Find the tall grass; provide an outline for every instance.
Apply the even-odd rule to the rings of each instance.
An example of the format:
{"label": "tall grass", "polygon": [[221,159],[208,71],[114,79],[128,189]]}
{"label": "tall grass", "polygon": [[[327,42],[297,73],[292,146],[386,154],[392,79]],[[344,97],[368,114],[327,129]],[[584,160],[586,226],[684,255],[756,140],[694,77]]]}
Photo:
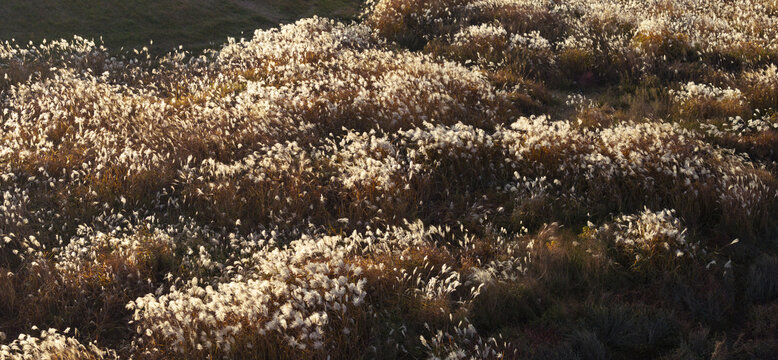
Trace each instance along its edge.
{"label": "tall grass", "polygon": [[83,38],[28,46],[5,43],[0,52],[0,358],[265,358],[269,359],[384,358],[721,358],[775,353],[776,245],[778,198],[774,51],[775,13],[753,2],[663,2],[658,6],[616,1],[453,1],[381,0],[368,5],[360,23],[345,24],[320,18],[305,19],[196,55],[180,51],[155,58],[145,51],[116,56]]}

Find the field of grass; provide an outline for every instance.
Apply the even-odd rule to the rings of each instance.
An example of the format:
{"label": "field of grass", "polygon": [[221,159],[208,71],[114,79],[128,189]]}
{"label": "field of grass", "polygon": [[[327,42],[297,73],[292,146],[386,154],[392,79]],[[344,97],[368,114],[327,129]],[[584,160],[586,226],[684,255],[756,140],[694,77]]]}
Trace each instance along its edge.
{"label": "field of grass", "polygon": [[111,49],[148,47],[155,52],[168,51],[181,45],[188,50],[198,50],[210,47],[217,47],[229,37],[251,37],[255,29],[268,28],[314,15],[337,18],[353,18],[358,14],[360,0],[302,0],[280,1],[256,0],[137,0],[130,1],[105,0],[7,0],[0,2],[0,41],[14,39],[23,45],[29,41],[39,42],[44,39],[54,40],[62,38],[69,39],[75,34],[88,39],[103,39],[104,44]]}
{"label": "field of grass", "polygon": [[[312,16],[201,52],[174,51],[163,55],[113,51],[83,38],[31,44],[4,43],[0,50],[0,359],[578,359],[582,360],[633,359],[776,359],[778,344],[778,0],[705,1],[701,0],[379,0],[370,2],[353,23]],[[343,5],[331,1],[319,11],[337,11]],[[211,2],[220,12],[236,2]]]}

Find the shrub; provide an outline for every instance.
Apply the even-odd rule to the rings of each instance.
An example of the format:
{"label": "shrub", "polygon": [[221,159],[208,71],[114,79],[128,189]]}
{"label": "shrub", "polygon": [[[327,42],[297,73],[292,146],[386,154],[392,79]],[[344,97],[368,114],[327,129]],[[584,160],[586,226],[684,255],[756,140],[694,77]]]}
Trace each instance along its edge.
{"label": "shrub", "polygon": [[58,359],[82,359],[87,360],[110,359],[117,359],[119,358],[114,351],[102,349],[91,343],[85,345],[74,338],[60,333],[53,329],[41,331],[40,337],[37,337],[24,334],[9,344],[0,346],[0,355],[4,358],[20,359],[35,358]]}
{"label": "shrub", "polygon": [[722,89],[717,87],[704,84],[697,84],[690,82],[683,86],[683,88],[677,92],[671,91],[671,95],[675,97],[678,115],[685,118],[705,120],[714,117],[725,117],[746,116],[750,114],[750,110],[741,91],[737,89]]}
{"label": "shrub", "polygon": [[752,301],[759,303],[763,303],[775,300],[778,295],[778,266],[778,258],[765,255],[763,255],[758,258],[749,266],[746,287],[746,291],[748,298]]}
{"label": "shrub", "polygon": [[596,307],[592,308],[586,317],[585,323],[609,349],[630,354],[641,354],[645,356],[655,356],[672,349],[677,345],[680,326],[677,319],[669,313],[656,312],[646,308],[618,305],[614,306]]}
{"label": "shrub", "polygon": [[672,210],[663,210],[655,213],[647,209],[638,215],[628,215],[618,217],[612,226],[606,225],[598,230],[598,235],[607,240],[617,253],[614,257],[625,266],[638,272],[671,271],[679,266],[683,258],[695,257],[697,250],[697,245],[687,241],[686,229],[682,226],[680,221]]}
{"label": "shrub", "polygon": [[485,286],[473,303],[473,307],[470,311],[473,324],[481,333],[491,333],[505,326],[517,326],[540,317],[545,309],[549,306],[549,300],[541,293],[534,289],[521,284],[499,282]]}
{"label": "shrub", "polygon": [[778,67],[774,64],[757,71],[748,71],[743,74],[741,79],[744,96],[749,101],[751,108],[763,110],[778,109]]}
{"label": "shrub", "polygon": [[778,304],[772,303],[771,304],[761,305],[752,307],[749,313],[748,320],[748,324],[751,336],[755,338],[763,338],[775,340],[775,334],[778,333],[778,318],[776,313],[778,310]]}
{"label": "shrub", "polygon": [[601,360],[609,358],[609,353],[604,344],[600,341],[595,333],[587,330],[577,330],[567,337],[570,343],[572,348],[577,356],[583,360]]}
{"label": "shrub", "polygon": [[449,19],[454,17],[452,13],[458,10],[458,6],[467,3],[461,0],[375,0],[368,5],[365,17],[367,24],[376,29],[380,35],[397,42],[411,49],[419,49],[423,47],[429,37],[445,33],[453,25]]}

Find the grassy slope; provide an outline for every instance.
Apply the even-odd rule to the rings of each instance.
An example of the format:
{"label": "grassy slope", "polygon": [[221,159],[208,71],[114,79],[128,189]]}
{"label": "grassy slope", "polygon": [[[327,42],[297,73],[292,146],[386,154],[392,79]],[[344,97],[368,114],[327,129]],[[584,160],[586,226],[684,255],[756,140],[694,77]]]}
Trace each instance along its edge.
{"label": "grassy slope", "polygon": [[89,38],[101,38],[109,48],[116,49],[123,47],[141,47],[149,44],[149,40],[153,40],[152,50],[165,50],[180,45],[190,49],[201,49],[210,45],[223,43],[227,36],[250,36],[254,29],[263,28],[313,15],[344,18],[353,17],[359,6],[359,0],[296,0],[288,1],[266,0],[136,0],[130,1],[108,0],[5,0],[0,2],[0,40],[15,38],[18,42],[37,41],[44,39],[69,38],[74,34]]}

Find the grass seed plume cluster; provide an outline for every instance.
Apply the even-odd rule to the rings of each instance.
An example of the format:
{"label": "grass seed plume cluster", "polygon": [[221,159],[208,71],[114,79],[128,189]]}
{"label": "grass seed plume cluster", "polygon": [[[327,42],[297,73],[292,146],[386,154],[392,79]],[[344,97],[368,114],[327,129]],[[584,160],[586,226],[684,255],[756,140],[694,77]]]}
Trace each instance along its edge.
{"label": "grass seed plume cluster", "polygon": [[0,43],[0,359],[224,358],[229,359],[637,359],[767,359],[778,352],[778,37],[778,2],[767,0],[708,1],[378,0],[367,4],[359,22],[347,24],[320,18],[305,19],[197,54],[176,51],[157,58],[144,50],[118,54],[83,38],[26,45]]}

